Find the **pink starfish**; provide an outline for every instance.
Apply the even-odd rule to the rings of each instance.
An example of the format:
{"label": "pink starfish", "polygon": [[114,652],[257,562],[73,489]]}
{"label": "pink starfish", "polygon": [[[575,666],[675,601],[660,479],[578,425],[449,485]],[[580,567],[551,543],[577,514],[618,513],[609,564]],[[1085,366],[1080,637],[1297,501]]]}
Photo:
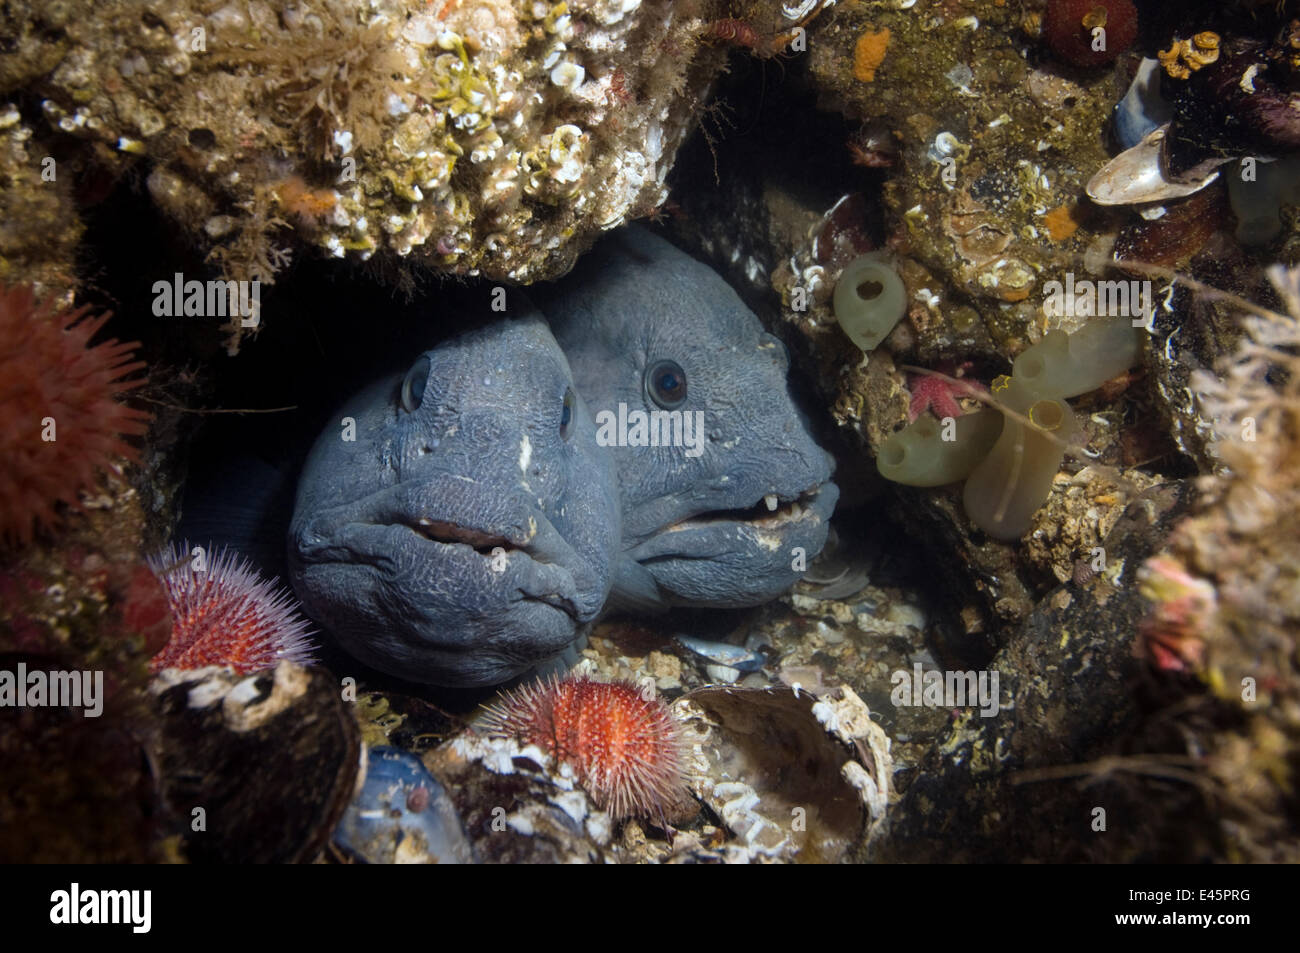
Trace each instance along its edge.
{"label": "pink starfish", "polygon": [[[930,409],[939,419],[962,416],[964,412],[956,398],[988,391],[984,386],[974,381],[951,382],[942,378],[925,374],[909,374],[908,388],[911,395],[908,418],[911,423],[926,409]],[[950,377],[959,377],[974,366],[969,360],[958,365],[954,360],[940,361],[935,370]]]}

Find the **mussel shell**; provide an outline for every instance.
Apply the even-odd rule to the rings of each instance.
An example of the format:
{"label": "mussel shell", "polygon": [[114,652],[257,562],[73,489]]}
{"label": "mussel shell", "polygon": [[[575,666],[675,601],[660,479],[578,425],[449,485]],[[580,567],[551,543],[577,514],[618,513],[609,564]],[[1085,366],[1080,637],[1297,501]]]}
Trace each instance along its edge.
{"label": "mussel shell", "polygon": [[376,747],[369,750],[365,780],[361,791],[348,807],[334,834],[334,843],[358,859],[370,863],[404,862],[454,864],[473,863],[474,857],[460,819],[445,789],[416,756],[394,747]]}
{"label": "mussel shell", "polygon": [[1125,95],[1115,107],[1113,125],[1116,139],[1125,150],[1140,144],[1143,138],[1171,120],[1173,113],[1172,105],[1160,95],[1160,77],[1162,73],[1158,60],[1151,58],[1144,58]]}
{"label": "mussel shell", "polygon": [[1191,195],[1206,187],[1218,178],[1219,173],[1215,170],[1203,178],[1187,183],[1173,180],[1166,171],[1164,163],[1164,148],[1169,127],[1168,123],[1149,134],[1137,145],[1115,156],[1092,177],[1086,187],[1087,194],[1096,204],[1113,206],[1162,202]]}

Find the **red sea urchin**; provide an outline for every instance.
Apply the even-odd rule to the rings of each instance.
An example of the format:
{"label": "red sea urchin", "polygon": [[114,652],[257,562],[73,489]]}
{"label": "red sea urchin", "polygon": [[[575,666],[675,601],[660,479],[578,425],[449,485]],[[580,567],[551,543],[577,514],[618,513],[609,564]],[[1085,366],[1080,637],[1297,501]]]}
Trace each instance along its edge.
{"label": "red sea urchin", "polygon": [[294,597],[274,580],[265,580],[250,564],[224,549],[198,569],[187,544],[163,552],[149,562],[167,592],[172,617],[171,641],[149,663],[153,672],[169,668],[191,670],[209,666],[227,666],[244,675],[272,668],[282,659],[300,664],[312,661],[308,624],[299,613]]}
{"label": "red sea urchin", "polygon": [[647,696],[640,687],[626,681],[600,682],[585,676],[554,678],[509,693],[489,709],[480,726],[486,733],[512,736],[537,745],[571,766],[596,803],[618,818],[636,815],[664,819],[677,799],[683,796],[681,740],[676,720],[661,699]]}
{"label": "red sea urchin", "polygon": [[1043,22],[1043,34],[1052,50],[1059,57],[1077,66],[1101,66],[1112,62],[1135,41],[1137,33],[1138,13],[1131,0],[1050,0]]}
{"label": "red sea urchin", "polygon": [[122,437],[144,434],[150,415],[119,403],[118,396],[144,383],[144,379],[122,380],[146,365],[130,359],[139,342],[120,343],[113,339],[90,348],[89,342],[109,317],[108,313],[84,320],[88,307],[58,313],[48,302],[38,304],[31,286],[0,287],[0,456],[5,461],[0,473],[0,536],[8,543],[28,544],[37,527],[54,524],[58,502],[76,508],[79,491],[95,482],[97,470],[118,455],[135,461],[139,454]]}

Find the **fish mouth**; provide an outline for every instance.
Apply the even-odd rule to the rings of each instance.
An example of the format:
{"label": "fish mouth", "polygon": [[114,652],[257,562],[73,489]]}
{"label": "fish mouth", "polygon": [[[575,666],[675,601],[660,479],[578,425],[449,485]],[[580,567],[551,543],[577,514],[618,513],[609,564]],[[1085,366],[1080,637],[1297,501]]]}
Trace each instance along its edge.
{"label": "fish mouth", "polygon": [[661,604],[729,608],[759,605],[789,590],[800,578],[799,557],[814,558],[824,544],[839,491],[835,483],[826,481],[783,501],[778,494],[775,509],[769,509],[771,494],[764,494],[754,505],[740,510],[709,510],[670,525],[640,542],[624,554],[651,578]]}
{"label": "fish mouth", "polygon": [[498,551],[519,551],[519,547],[504,536],[464,526],[448,520],[438,520],[420,517],[408,525],[419,535],[430,541],[445,545],[464,544],[484,556],[496,556]]}
{"label": "fish mouth", "polygon": [[[432,545],[435,559],[453,562],[470,558],[479,563],[485,562],[492,577],[500,578],[503,588],[513,588],[521,601],[541,603],[563,612],[577,622],[582,614],[575,596],[574,570],[579,556],[541,512],[532,511],[515,527],[499,531],[474,527],[443,518],[420,516],[403,520],[398,524],[414,532],[425,545]],[[550,584],[536,584],[539,576]],[[520,568],[518,560],[526,561],[527,568]],[[557,577],[564,580],[564,585],[556,586]]]}
{"label": "fish mouth", "polygon": [[738,509],[710,510],[691,515],[666,527],[665,532],[704,528],[714,524],[746,524],[762,531],[779,531],[803,520],[817,518],[816,507],[825,485],[817,484],[793,497],[774,492],[763,494],[750,506]]}
{"label": "fish mouth", "polygon": [[[583,562],[580,556],[541,510],[527,502],[502,499],[442,500],[427,488],[399,486],[365,500],[319,513],[294,534],[294,552],[301,565],[332,564],[349,565],[401,581],[401,586],[426,586],[425,580],[459,580],[473,591],[472,602],[484,611],[504,611],[510,604],[539,603],[563,613],[576,622],[587,616],[582,595]],[[483,514],[472,523],[459,514],[467,510]],[[441,597],[450,604],[458,598],[449,591]]]}
{"label": "fish mouth", "polygon": [[817,484],[793,496],[770,493],[761,494],[751,506],[738,509],[704,510],[667,525],[630,549],[627,555],[639,562],[679,558],[693,559],[718,557],[741,548],[755,548],[774,553],[791,543],[813,538],[824,532],[838,497],[838,487],[831,482]]}

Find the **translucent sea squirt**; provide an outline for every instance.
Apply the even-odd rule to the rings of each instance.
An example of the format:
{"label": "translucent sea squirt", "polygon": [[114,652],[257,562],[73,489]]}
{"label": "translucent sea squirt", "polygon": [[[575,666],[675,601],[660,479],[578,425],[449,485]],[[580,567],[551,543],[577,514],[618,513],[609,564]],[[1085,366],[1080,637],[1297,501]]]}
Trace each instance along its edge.
{"label": "translucent sea squirt", "polygon": [[907,307],[906,288],[897,271],[881,253],[869,253],[854,260],[845,267],[836,285],[833,298],[833,309],[838,323],[852,341],[865,352],[873,351],[903,317]]}
{"label": "translucent sea squirt", "polygon": [[1027,416],[1034,426],[1028,426],[1007,416],[1000,436],[992,450],[973,471],[965,484],[963,499],[965,510],[973,522],[992,537],[1004,540],[1019,539],[1030,527],[1034,514],[1049,495],[1052,482],[1063,462],[1065,446],[1078,429],[1077,419],[1068,405],[1060,399],[1042,399],[1031,405]]}

